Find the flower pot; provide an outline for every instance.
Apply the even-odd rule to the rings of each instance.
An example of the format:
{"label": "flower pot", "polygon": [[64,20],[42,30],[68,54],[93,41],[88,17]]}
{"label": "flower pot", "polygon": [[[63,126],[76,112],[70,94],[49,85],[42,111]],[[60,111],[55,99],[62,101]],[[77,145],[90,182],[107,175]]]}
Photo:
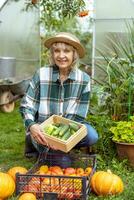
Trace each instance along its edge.
{"label": "flower pot", "polygon": [[117,148],[117,152],[120,159],[126,159],[127,158],[130,163],[130,165],[134,167],[134,143],[125,143],[115,142]]}

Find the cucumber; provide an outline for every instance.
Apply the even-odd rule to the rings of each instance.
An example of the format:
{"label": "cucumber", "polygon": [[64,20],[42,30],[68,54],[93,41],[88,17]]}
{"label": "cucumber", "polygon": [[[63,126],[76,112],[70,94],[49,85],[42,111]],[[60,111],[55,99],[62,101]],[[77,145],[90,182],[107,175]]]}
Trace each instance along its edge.
{"label": "cucumber", "polygon": [[80,127],[78,127],[80,126],[75,123],[71,122],[69,124],[70,128],[74,130],[74,131],[78,131]]}
{"label": "cucumber", "polygon": [[77,132],[73,129],[70,129],[71,136],[72,135],[76,133]]}
{"label": "cucumber", "polygon": [[50,124],[44,127],[45,134],[46,133],[49,135],[51,135],[54,130],[58,128],[57,127],[51,124]]}
{"label": "cucumber", "polygon": [[60,127],[61,125],[61,123],[54,123],[53,125],[57,127]]}
{"label": "cucumber", "polygon": [[62,130],[62,126],[59,127],[55,130],[52,132],[52,136],[56,136],[59,135],[60,131]]}
{"label": "cucumber", "polygon": [[70,139],[68,138],[72,135],[69,129],[67,132],[66,130],[66,132],[62,137],[61,139],[64,140]]}
{"label": "cucumber", "polygon": [[60,136],[63,136],[65,132],[67,132],[69,129],[69,125],[64,124],[64,125],[61,126],[62,128],[59,133]]}

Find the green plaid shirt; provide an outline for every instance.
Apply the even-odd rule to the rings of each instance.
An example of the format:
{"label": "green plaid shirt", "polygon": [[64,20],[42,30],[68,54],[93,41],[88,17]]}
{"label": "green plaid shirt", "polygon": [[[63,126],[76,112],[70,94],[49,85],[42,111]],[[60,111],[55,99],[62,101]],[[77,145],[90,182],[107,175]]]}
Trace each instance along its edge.
{"label": "green plaid shirt", "polygon": [[41,123],[54,114],[58,115],[62,115],[64,117],[77,121],[83,121],[87,114],[89,107],[90,84],[90,79],[89,75],[77,68],[73,69],[70,73],[67,80],[61,84],[59,77],[59,72],[58,67],[54,66],[49,66],[47,67],[43,67],[38,70],[34,75],[30,82],[29,86],[26,93],[21,102],[20,111],[24,119],[25,126],[27,129],[33,124],[37,123]]}

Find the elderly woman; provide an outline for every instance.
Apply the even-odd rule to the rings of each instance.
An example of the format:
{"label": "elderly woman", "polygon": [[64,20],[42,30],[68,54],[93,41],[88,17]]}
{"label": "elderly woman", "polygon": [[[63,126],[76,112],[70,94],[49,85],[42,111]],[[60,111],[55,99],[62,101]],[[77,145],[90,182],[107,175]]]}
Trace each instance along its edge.
{"label": "elderly woman", "polygon": [[20,111],[24,120],[25,125],[27,134],[30,134],[33,144],[38,151],[42,152],[44,148],[48,147],[56,151],[57,150],[54,145],[50,146],[41,129],[39,124],[43,122],[53,114],[60,115],[66,118],[79,122],[86,124],[88,135],[75,146],[77,147],[88,147],[94,144],[98,139],[98,135],[95,129],[91,125],[84,121],[87,115],[89,109],[90,89],[90,79],[89,75],[79,69],[79,58],[83,58],[85,54],[85,50],[77,37],[69,33],[61,32],[50,38],[45,41],[45,46],[50,49],[50,65],[40,68],[34,75],[30,83],[26,93],[22,100]]}

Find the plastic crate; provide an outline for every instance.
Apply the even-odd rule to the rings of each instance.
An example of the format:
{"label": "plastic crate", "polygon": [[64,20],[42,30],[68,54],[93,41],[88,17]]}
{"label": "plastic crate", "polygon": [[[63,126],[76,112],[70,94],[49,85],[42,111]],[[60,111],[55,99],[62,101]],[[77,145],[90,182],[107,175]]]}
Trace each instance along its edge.
{"label": "plastic crate", "polygon": [[72,167],[76,168],[80,167],[85,168],[91,165],[92,169],[92,170],[89,176],[77,176],[55,175],[47,175],[37,174],[37,172],[40,166],[45,165],[51,166],[55,166],[55,162],[53,162],[53,158],[56,156],[57,161],[59,155],[59,160],[61,160],[61,156],[63,156],[63,153],[57,154],[59,153],[48,152],[50,153],[43,153],[40,155],[38,160],[34,166],[29,170],[27,174],[17,174],[16,177],[16,195],[18,195],[24,192],[30,192],[36,194],[37,199],[40,200],[51,200],[49,199],[55,200],[76,199],[78,199],[87,200],[89,196],[90,192],[90,181],[91,177],[95,171],[96,169],[96,157],[95,155],[79,154],[71,154],[69,155],[72,160],[72,161],[68,167]]}

